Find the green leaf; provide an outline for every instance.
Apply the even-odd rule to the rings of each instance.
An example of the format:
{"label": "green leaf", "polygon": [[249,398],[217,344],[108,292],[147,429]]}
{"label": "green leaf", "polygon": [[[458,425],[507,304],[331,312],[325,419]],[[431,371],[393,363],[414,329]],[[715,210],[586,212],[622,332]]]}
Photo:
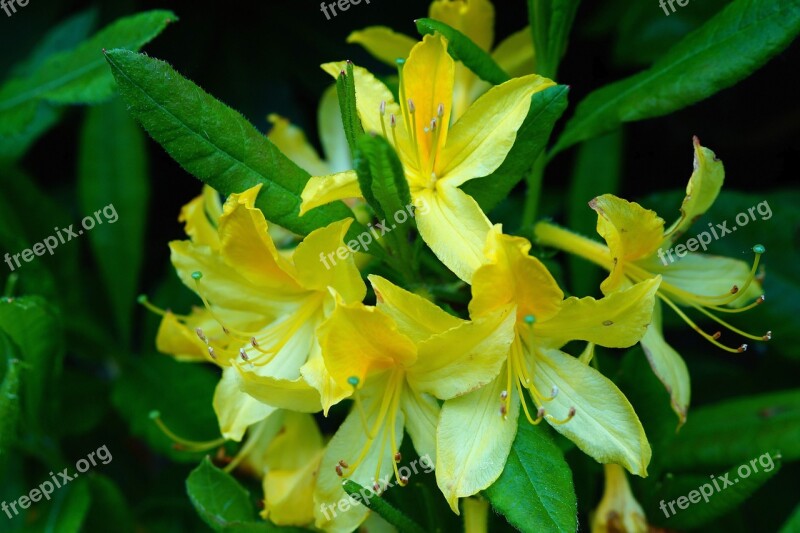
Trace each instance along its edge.
{"label": "green leaf", "polygon": [[91,493],[86,479],[75,479],[67,485],[57,490],[45,519],[44,530],[49,533],[78,533],[84,531],[82,527],[88,513],[91,502]]}
{"label": "green leaf", "polygon": [[[622,170],[622,152],[623,146],[621,129],[604,136],[590,141],[581,146],[577,156],[567,200],[567,215],[568,227],[574,232],[585,235],[595,235],[597,215],[587,204],[592,199],[603,194],[614,194],[617,190],[620,182]],[[602,277],[602,271],[595,265],[575,256],[568,256],[572,294],[583,295],[597,294]]]}
{"label": "green leaf", "polygon": [[123,48],[137,50],[156,36],[176,17],[171,11],[156,10],[121,19],[103,29],[81,45],[72,50],[53,55],[45,61],[29,76],[12,80],[0,88],[0,134],[7,135],[18,132],[27,126],[35,117],[39,102],[43,100],[55,104],[74,104],[97,103],[110,97],[114,89],[113,79],[105,67],[101,51],[107,48]]}
{"label": "green leaf", "polygon": [[[679,531],[706,525],[737,508],[780,470],[780,460],[771,456],[769,452],[764,452],[743,460],[741,464],[730,468],[725,472],[713,475],[690,475],[668,476],[643,504],[645,509],[659,509],[659,512],[647,513],[651,523]],[[679,502],[686,508],[680,509],[678,502],[679,498],[684,498]],[[688,500],[690,493],[695,501]],[[705,491],[706,499],[701,491]]]}
{"label": "green leaf", "polygon": [[700,467],[722,467],[739,464],[770,450],[778,450],[786,461],[800,460],[800,389],[733,399],[725,402],[693,409],[690,413],[687,422],[670,446],[668,455],[660,458],[667,469],[684,470]]}
{"label": "green leaf", "polygon": [[49,428],[54,411],[56,396],[52,392],[61,370],[63,354],[63,329],[60,317],[48,303],[39,297],[24,297],[11,300],[0,300],[0,327],[20,349],[20,357],[25,365],[24,386],[21,396],[23,411],[25,420],[34,433]]}
{"label": "green leaf", "polygon": [[553,151],[553,155],[579,142],[617,128],[621,123],[646,119],[665,115],[700,101],[744,79],[790,44],[800,30],[800,2],[796,0],[735,0],[704,25],[684,38],[647,70],[593,92],[580,103]]}
{"label": "green leaf", "polygon": [[124,344],[128,344],[144,249],[144,237],[148,211],[149,185],[147,154],[143,133],[127,112],[121,101],[115,100],[88,110],[81,138],[78,185],[81,209],[88,218],[92,217],[97,225],[88,232],[95,259],[98,263],[107,294],[111,301],[113,314]]}
{"label": "green leaf", "polygon": [[112,403],[128,423],[132,434],[143,439],[155,450],[179,462],[197,462],[203,454],[173,449],[173,443],[158,427],[150,417],[154,410],[161,412],[163,422],[170,430],[183,438],[195,441],[207,441],[219,437],[218,422],[212,406],[214,391],[219,378],[206,367],[178,362],[165,355],[149,355],[124,366],[121,376],[115,383],[112,393]]}
{"label": "green leaf", "polygon": [[233,522],[247,522],[255,519],[255,512],[248,492],[230,475],[214,466],[207,456],[202,462],[189,476],[186,482],[187,492],[192,503],[202,519],[215,531],[222,531],[227,524]]}
{"label": "green leaf", "polygon": [[84,531],[106,531],[110,524],[114,524],[114,533],[134,533],[135,521],[131,511],[131,507],[117,484],[107,477],[94,471],[88,479],[91,493],[91,506],[84,525]]}
{"label": "green leaf", "polygon": [[482,79],[494,85],[502,84],[510,79],[508,75],[493,59],[489,54],[478,46],[468,37],[459,31],[442,22],[427,18],[422,18],[415,21],[418,31],[422,35],[439,33],[447,39],[448,52],[454,60],[460,61]]}
{"label": "green leaf", "polygon": [[786,522],[781,528],[780,533],[796,533],[800,532],[800,505],[798,505],[792,514]]}
{"label": "green leaf", "polygon": [[352,62],[348,60],[346,63],[346,71],[342,71],[336,82],[337,92],[344,130],[349,147],[351,151],[351,156],[355,154],[357,138],[363,134],[363,128],[357,111],[355,85]]}
{"label": "green leaf", "polygon": [[0,466],[4,464],[9,456],[9,449],[17,438],[18,422],[20,415],[20,402],[19,398],[22,366],[19,356],[18,348],[4,332],[0,331],[0,359],[4,368],[0,385]]}
{"label": "green leaf", "polygon": [[570,89],[566,86],[558,85],[536,93],[531,98],[531,104],[527,117],[519,129],[514,145],[503,163],[491,174],[485,178],[470,180],[461,188],[473,197],[487,213],[506,197],[518,182],[522,180],[546,146],[554,126],[567,107],[567,96]]}
{"label": "green leaf", "polygon": [[562,452],[549,435],[546,427],[530,425],[525,417],[520,417],[518,431],[505,467],[497,481],[484,492],[496,510],[503,514],[511,525],[523,532],[573,532],[577,530],[577,504],[571,471],[565,460]]}
{"label": "green leaf", "polygon": [[221,529],[225,533],[307,533],[313,530],[296,527],[282,526],[277,526],[269,522],[263,521],[246,522],[245,523],[237,522],[227,524]]}
{"label": "green leaf", "polygon": [[368,499],[361,498],[361,494],[367,494],[367,490],[357,483],[347,478],[343,484],[344,491],[353,499],[355,499],[379,515],[387,522],[396,528],[401,533],[424,533],[424,529],[405,514],[380,497]]}
{"label": "green leaf", "polygon": [[[342,202],[319,207],[300,218],[301,193],[310,175],[278,150],[269,140],[238,113],[206,93],[195,84],[181,76],[164,62],[125,50],[110,50],[106,56],[130,111],[156,141],[186,170],[224,194],[240,193],[259,184],[263,185],[256,204],[269,220],[301,235],[353,215]],[[356,235],[364,231],[364,227],[355,222],[351,227],[351,234]]]}
{"label": "green leaf", "polygon": [[566,51],[570,31],[581,0],[528,0],[528,12],[536,56],[536,72],[544,77],[555,79],[559,65]]}

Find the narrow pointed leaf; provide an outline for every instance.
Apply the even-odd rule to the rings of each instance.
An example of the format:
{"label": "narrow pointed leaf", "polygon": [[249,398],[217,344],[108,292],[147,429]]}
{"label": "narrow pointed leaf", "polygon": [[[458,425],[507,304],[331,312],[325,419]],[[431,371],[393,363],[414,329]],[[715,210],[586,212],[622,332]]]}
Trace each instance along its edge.
{"label": "narrow pointed leaf", "polygon": [[361,494],[365,494],[369,492],[356,482],[348,479],[344,481],[343,486],[345,492],[353,498],[360,502],[379,515],[401,533],[423,533],[424,529],[418,524],[399,510],[380,497],[371,498],[369,500],[361,498]]}
{"label": "narrow pointed leaf", "polygon": [[528,0],[528,10],[536,58],[536,72],[545,77],[552,79],[556,77],[559,64],[566,51],[569,34],[581,0]]}

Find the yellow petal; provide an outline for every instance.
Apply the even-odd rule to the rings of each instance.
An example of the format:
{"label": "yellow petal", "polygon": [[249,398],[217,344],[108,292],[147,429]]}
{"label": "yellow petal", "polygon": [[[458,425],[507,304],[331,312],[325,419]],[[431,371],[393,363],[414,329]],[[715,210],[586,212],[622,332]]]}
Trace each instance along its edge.
{"label": "yellow petal", "polygon": [[493,60],[511,77],[520,77],[534,72],[535,56],[531,35],[531,30],[529,26],[515,33],[514,33],[498,44],[492,54]]}
{"label": "yellow petal", "polygon": [[707,211],[717,198],[723,183],[725,175],[724,166],[712,151],[700,145],[699,140],[696,136],[693,140],[694,146],[694,161],[693,166],[694,170],[686,189],[686,196],[681,206],[681,216],[667,231],[665,242],[673,242],[692,225],[694,221]]}
{"label": "yellow petal", "polygon": [[342,260],[336,253],[342,249],[346,249],[344,238],[352,222],[351,218],[332,223],[327,226],[313,231],[297,247],[292,256],[298,280],[305,289],[327,292],[329,288],[335,289],[337,293],[341,295],[346,303],[359,302],[363,300],[366,295],[366,287],[356,266],[353,254],[348,251],[346,259]]}
{"label": "yellow petal", "polygon": [[641,341],[641,345],[654,373],[663,384],[670,395],[672,408],[679,417],[679,427],[685,422],[690,401],[690,378],[688,370],[684,361],[678,353],[666,342],[662,334],[661,303],[656,302],[651,323]]}
{"label": "yellow petal", "polygon": [[171,355],[180,361],[189,362],[208,362],[209,358],[207,345],[197,335],[196,328],[200,328],[208,339],[216,346],[220,346],[220,340],[227,344],[227,339],[221,327],[211,315],[204,309],[194,308],[185,323],[181,323],[172,312],[168,311],[164,315],[160,324],[156,339],[156,346],[159,352]]}
{"label": "yellow petal", "polygon": [[241,391],[242,380],[238,372],[234,368],[230,367],[223,371],[222,377],[216,389],[213,402],[214,409],[220,425],[221,434],[228,440],[240,441],[248,427],[265,419],[275,411],[275,407],[264,404],[245,393]]}
{"label": "yellow petal", "polygon": [[[413,167],[426,174],[433,167],[432,162],[433,155],[438,153],[447,140],[452,106],[455,66],[454,60],[448,53],[445,39],[438,35],[425,35],[423,40],[412,49],[402,71],[402,82],[405,88],[404,97],[413,101],[415,110],[415,120],[412,116],[412,124],[416,125],[416,135],[420,165]],[[431,119],[437,117],[440,104],[444,115],[438,119],[438,138],[429,132]],[[437,146],[433,146],[433,138],[439,139]],[[405,102],[401,102],[401,106],[407,107]],[[437,161],[436,168],[441,168]]]}
{"label": "yellow petal", "polygon": [[417,343],[429,338],[433,335],[446,331],[463,323],[464,321],[444,311],[430,301],[416,294],[407,291],[376,275],[370,275],[369,279],[376,295],[378,309],[383,313],[392,318],[402,333]]}
{"label": "yellow petal", "polygon": [[335,381],[342,387],[349,388],[348,379],[353,376],[363,383],[368,373],[375,373],[392,368],[398,365],[408,367],[417,359],[416,348],[413,342],[397,330],[397,326],[390,317],[380,312],[377,308],[365,306],[359,303],[345,306],[341,301],[337,301],[336,307],[330,316],[318,329],[318,336],[326,367]]}
{"label": "yellow petal", "polygon": [[335,382],[326,368],[319,344],[315,341],[307,362],[301,367],[300,372],[303,377],[309,385],[315,388],[320,394],[323,413],[327,417],[330,408],[338,403],[352,394],[352,387],[342,387]]}
{"label": "yellow petal", "polygon": [[406,59],[417,41],[403,34],[396,32],[390,28],[383,26],[374,26],[353,32],[347,37],[347,42],[353,44],[358,44],[365,48],[372,56],[392,67],[396,67],[396,59]]}
{"label": "yellow petal", "polygon": [[[708,254],[690,253],[679,259],[673,254],[676,259],[674,263],[670,262],[666,254],[663,262],[655,256],[637,263],[654,275],[661,275],[665,283],[692,294],[702,296],[718,296],[728,294],[734,285],[743,289],[750,272],[750,265],[741,260]],[[739,307],[751,303],[754,299],[763,294],[763,288],[758,281],[753,280],[746,290],[741,290],[738,298],[730,306]],[[670,298],[685,305],[693,303],[677,294],[670,294]]]}
{"label": "yellow petal", "polygon": [[352,168],[351,153],[344,131],[336,86],[332,85],[324,91],[318,110],[318,123],[319,135],[329,170],[325,173],[338,173]]}
{"label": "yellow petal", "polygon": [[296,164],[312,175],[323,175],[329,172],[328,168],[310,143],[301,129],[291,123],[288,119],[276,114],[270,114],[268,120],[273,126],[267,137],[282,152]]}
{"label": "yellow petal", "polygon": [[489,175],[500,166],[515,142],[518,130],[527,116],[533,94],[554,85],[553,81],[537,75],[531,75],[523,77],[516,78],[492,88],[478,99],[451,128],[446,144],[436,160],[436,175],[456,188],[469,180]]}
{"label": "yellow petal", "polygon": [[240,384],[242,391],[248,394],[260,402],[279,408],[293,410],[299,412],[314,413],[321,410],[321,402],[319,392],[308,384],[302,377],[293,380],[273,377],[250,372],[245,366],[238,364],[233,367],[240,373],[242,380]]}
{"label": "yellow petal", "polygon": [[362,196],[359,186],[357,175],[354,170],[348,170],[340,173],[318,176],[312,176],[306,184],[301,194],[301,198],[300,215],[303,215],[312,209],[338,200],[342,200],[350,198],[361,198]]}
{"label": "yellow petal", "polygon": [[436,431],[440,410],[438,402],[432,397],[424,393],[420,393],[406,385],[400,401],[400,407],[405,415],[406,429],[413,442],[414,448],[419,456],[426,459],[428,464],[436,464]]}
{"label": "yellow petal", "polygon": [[606,241],[611,252],[613,267],[611,273],[601,286],[602,291],[607,294],[618,288],[622,282],[624,274],[624,262],[645,258],[655,252],[663,238],[664,222],[654,211],[645,209],[636,203],[630,202],[607,193],[594,199],[588,205],[598,213],[597,231]]}
{"label": "yellow petal", "polygon": [[651,457],[651,450],[643,428],[633,408],[619,389],[609,380],[593,368],[558,350],[552,349],[541,349],[528,360],[532,365],[530,375],[536,388],[541,391],[550,391],[555,385],[559,391],[554,399],[543,404],[547,414],[557,419],[565,419],[571,408],[575,408],[575,417],[563,424],[550,424],[559,432],[571,440],[584,452],[599,462],[620,464],[636,475],[644,477]]}
{"label": "yellow petal", "polygon": [[220,245],[217,224],[219,218],[222,214],[222,207],[219,195],[216,190],[207,185],[203,185],[202,194],[184,206],[181,211],[178,221],[185,223],[185,231],[194,244],[209,246],[214,249],[218,249]]}
{"label": "yellow petal", "polygon": [[[453,511],[458,514],[458,499],[473,495],[493,484],[503,471],[507,458],[516,435],[519,412],[519,399],[514,388],[511,393],[510,411],[505,419],[500,412],[500,394],[505,388],[505,379],[495,379],[491,384],[460,397],[446,401],[443,406],[437,431],[437,455],[436,475],[437,483]],[[501,370],[501,375],[506,375],[505,365]]]}
{"label": "yellow petal", "polygon": [[425,205],[425,210],[419,209],[416,215],[418,229],[423,239],[440,260],[463,281],[470,283],[475,270],[484,262],[483,249],[487,234],[491,226],[487,218],[473,198],[459,189],[437,182],[436,190],[425,189],[417,192],[412,195],[416,205]]}
{"label": "yellow petal", "polygon": [[429,9],[429,17],[447,24],[463,33],[485,51],[490,51],[494,41],[494,30],[495,12],[494,7],[489,0],[454,1],[450,0],[434,0]]}
{"label": "yellow petal", "polygon": [[[368,511],[360,502],[347,496],[342,487],[342,478],[337,475],[335,467],[342,459],[352,467],[347,471],[348,478],[364,487],[366,496],[372,498],[371,488],[378,471],[379,483],[391,480],[393,469],[392,465],[394,452],[390,446],[381,446],[381,443],[390,441],[388,433],[392,431],[392,426],[388,423],[381,424],[359,465],[354,464],[367,442],[367,437],[364,424],[358,412],[354,410],[347,417],[329,443],[323,457],[314,496],[315,506],[316,527],[328,531],[348,533],[356,529],[365,519]],[[382,396],[365,394],[363,398],[363,406],[366,417],[366,427],[373,427],[380,408],[375,402],[381,402]],[[394,419],[394,431],[397,438],[397,449],[401,445],[404,423],[403,411],[398,411]],[[380,460],[381,466],[379,472],[377,467]],[[386,384],[384,379],[381,384]]]}
{"label": "yellow petal", "polygon": [[631,533],[646,533],[650,530],[648,526],[644,511],[633,495],[624,470],[619,465],[607,463],[604,467],[605,477],[605,487],[602,499],[592,520],[592,533],[614,533],[618,532]]}
{"label": "yellow petal", "polygon": [[537,259],[529,255],[531,244],[527,239],[504,235],[500,226],[496,225],[489,232],[485,247],[485,255],[487,263],[477,270],[473,278],[472,300],[469,306],[470,314],[473,318],[490,314],[512,303],[516,303],[518,316],[533,315],[538,320],[545,320],[557,313],[561,307],[564,295],[557,283],[545,266]]}
{"label": "yellow petal", "polygon": [[419,355],[417,363],[408,370],[408,382],[419,391],[427,392],[440,399],[448,399],[465,394],[482,386],[495,379],[508,356],[511,344],[515,335],[514,327],[516,320],[515,306],[511,305],[492,315],[488,315],[460,325],[420,343],[418,347]]}
{"label": "yellow petal", "polygon": [[631,346],[640,340],[651,322],[656,295],[660,282],[660,276],[637,284],[629,288],[617,291],[599,300],[589,297],[581,298],[571,297],[565,300],[560,311],[548,320],[536,321],[533,326],[533,334],[539,343],[554,348],[559,348],[571,340],[582,340],[613,348],[623,348]]}
{"label": "yellow petal", "polygon": [[236,271],[256,285],[281,290],[301,290],[290,273],[292,267],[278,251],[269,235],[266,219],[260,209],[256,208],[254,204],[262,185],[258,185],[240,194],[232,194],[224,205],[224,213],[220,219],[219,228],[222,253],[225,259]]}

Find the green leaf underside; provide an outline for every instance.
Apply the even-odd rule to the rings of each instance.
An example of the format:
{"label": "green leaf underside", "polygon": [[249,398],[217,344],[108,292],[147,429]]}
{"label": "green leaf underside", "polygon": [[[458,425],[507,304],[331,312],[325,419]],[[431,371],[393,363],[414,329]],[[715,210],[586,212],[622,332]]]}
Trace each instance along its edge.
{"label": "green leaf underside", "polygon": [[188,477],[186,483],[187,492],[192,503],[203,520],[215,531],[221,531],[228,523],[247,522],[255,519],[255,512],[248,492],[230,475],[214,466],[209,458],[205,458],[202,462]]}
{"label": "green leaf underside", "polygon": [[704,99],[748,76],[791,43],[800,29],[800,0],[736,0],[701,27],[684,38],[647,70],[594,91],[581,102],[551,154],[555,154],[579,142],[617,128],[620,123],[662,116],[678,110]]}
{"label": "green leaf underside", "polygon": [[524,532],[574,532],[577,528],[577,503],[570,469],[563,456],[562,452],[547,433],[547,428],[532,425],[521,415],[516,437],[503,472],[496,482],[485,491],[494,508],[506,517],[510,524]]}
{"label": "green leaf underside", "polygon": [[[198,86],[181,76],[165,62],[124,50],[110,50],[106,55],[123,97],[129,105],[129,110],[155,140],[187,171],[225,195],[242,192],[258,184],[264,185],[255,203],[269,220],[301,235],[353,215],[342,202],[319,207],[300,218],[301,193],[310,175],[278,150],[270,141],[237,112],[206,93]],[[354,236],[366,230],[359,223],[353,223],[348,234]]]}
{"label": "green leaf underside", "polygon": [[498,85],[508,81],[509,77],[487,52],[482,49],[468,37],[459,31],[444,23],[433,19],[424,18],[416,20],[416,25],[420,35],[439,33],[447,39],[448,47],[448,52],[456,61],[460,61],[482,79],[494,85]]}

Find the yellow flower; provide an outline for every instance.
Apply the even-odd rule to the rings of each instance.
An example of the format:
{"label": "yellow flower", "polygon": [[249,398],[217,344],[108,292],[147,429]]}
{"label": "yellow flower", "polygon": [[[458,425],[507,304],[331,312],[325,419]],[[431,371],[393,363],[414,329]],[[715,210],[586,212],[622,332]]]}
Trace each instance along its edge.
{"label": "yellow flower", "polygon": [[412,471],[401,463],[400,448],[405,428],[409,434],[417,453],[431,465],[436,461],[437,449],[435,435],[439,406],[435,398],[444,399],[463,394],[492,380],[499,371],[512,339],[511,324],[514,318],[503,309],[471,322],[450,315],[422,297],[408,292],[377,276],[369,276],[378,300],[377,307],[345,303],[339,299],[332,314],[319,330],[325,364],[335,382],[342,387],[354,388],[355,406],[332,439],[323,457],[316,492],[316,526],[327,531],[352,531],[366,518],[367,510],[360,503],[345,511],[333,508],[345,497],[340,476],[346,477],[365,487],[384,491],[393,473],[397,484],[406,484]]}
{"label": "yellow flower", "polygon": [[213,225],[201,199],[196,199],[184,209],[182,217],[192,240],[171,242],[172,261],[182,281],[201,297],[206,308],[181,318],[167,312],[162,323],[157,341],[159,349],[185,360],[205,360],[223,367],[223,375],[215,393],[214,404],[224,438],[239,441],[249,426],[264,419],[278,407],[305,412],[325,410],[350,393],[335,384],[327,375],[316,338],[316,329],[333,306],[330,286],[347,302],[361,301],[367,290],[350,255],[344,260],[330,260],[328,254],[340,247],[351,220],[340,221],[312,232],[292,251],[279,251],[271,239],[263,213],[254,206],[260,185],[239,194],[231,195]]}
{"label": "yellow flower", "polygon": [[[486,246],[487,264],[475,271],[470,316],[475,321],[503,310],[514,315],[511,331],[513,341],[497,378],[484,387],[444,403],[437,432],[437,482],[454,511],[458,513],[458,498],[470,496],[490,486],[501,474],[516,434],[520,405],[529,422],[535,425],[545,420],[590,456],[602,463],[619,463],[635,474],[645,476],[651,453],[642,425],[627,399],[613,383],[588,364],[561,351],[561,346],[574,339],[616,348],[629,347],[641,338],[650,322],[658,279],[649,280],[601,299],[571,297],[566,299],[554,279],[541,262],[529,255],[530,243],[525,239],[503,235],[497,226],[490,232]],[[529,408],[526,390],[534,407]]]}
{"label": "yellow flower", "polygon": [[[493,48],[495,37],[494,33],[495,9],[490,0],[434,0],[429,7],[429,18],[443,22],[466,35],[482,49],[490,54],[496,63],[512,78],[532,73],[534,68],[534,51],[529,26],[513,34]],[[398,33],[387,27],[375,26],[352,32],[347,42],[359,44],[375,57],[393,67],[398,59],[406,59],[417,41],[411,37]],[[457,120],[475,100],[489,89],[491,85],[483,81],[459,61],[455,68],[455,78],[452,119]]]}
{"label": "yellow flower", "polygon": [[632,493],[624,470],[619,465],[607,463],[604,467],[605,477],[605,488],[603,497],[592,519],[591,533],[646,533],[649,529],[643,509]]}
{"label": "yellow flower", "polygon": [[[711,242],[712,236],[721,237],[711,223],[705,234],[708,239],[688,239],[686,244],[675,245],[677,240],[715,201],[724,180],[724,169],[721,161],[694,138],[694,168],[681,209],[681,217],[666,231],[664,221],[655,212],[611,195],[602,195],[588,204],[598,213],[597,231],[606,241],[607,247],[546,222],[538,223],[534,231],[539,243],[564,250],[596,263],[611,273],[600,287],[605,295],[637,282],[659,276],[663,279],[657,297],[712,344],[730,352],[741,352],[747,349],[746,343],[734,349],[718,342],[721,332],[709,334],[696,325],[679,307],[690,307],[732,331],[752,340],[770,340],[771,331],[762,336],[748,334],[722,320],[715,314],[745,311],[763,302],[762,288],[755,276],[763,246],[753,247],[756,257],[751,269],[743,261],[693,252]],[[652,322],[641,342],[652,369],[670,393],[672,406],[682,425],[685,421],[690,400],[689,375],[683,358],[664,340],[661,323],[661,305],[657,300]],[[674,245],[677,257],[671,256]]]}
{"label": "yellow flower", "polygon": [[[483,246],[490,223],[474,199],[458,188],[467,181],[489,175],[502,163],[515,141],[517,132],[529,110],[531,95],[554,85],[553,81],[534,75],[516,78],[493,88],[481,97],[451,126],[455,63],[447,52],[443,37],[428,35],[412,49],[402,69],[400,83],[400,105],[396,103],[389,89],[364,68],[354,68],[358,112],[366,132],[380,132],[396,149],[405,171],[414,205],[426,206],[418,211],[416,221],[421,236],[443,263],[464,281],[469,282],[475,269],[483,262]],[[360,193],[355,171],[326,176],[313,177],[303,191],[301,213],[323,204]],[[322,65],[334,77],[344,69],[344,62]]]}

